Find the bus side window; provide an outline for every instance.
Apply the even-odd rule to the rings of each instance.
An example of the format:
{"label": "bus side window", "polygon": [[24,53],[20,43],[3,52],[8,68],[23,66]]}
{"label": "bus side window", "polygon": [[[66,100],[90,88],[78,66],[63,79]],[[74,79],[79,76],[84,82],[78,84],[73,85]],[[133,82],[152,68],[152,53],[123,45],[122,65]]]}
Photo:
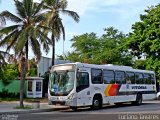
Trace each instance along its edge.
{"label": "bus side window", "polygon": [[115,80],[117,84],[125,84],[126,83],[125,78],[125,72],[121,71],[115,71]]}
{"label": "bus side window", "polygon": [[156,82],[154,75],[155,74],[150,74],[151,79],[151,83],[154,84],[155,84],[155,80]]}
{"label": "bus side window", "polygon": [[114,84],[115,82],[114,75],[114,71],[110,70],[103,70],[103,78],[104,84]]}
{"label": "bus side window", "polygon": [[129,84],[135,84],[135,76],[134,72],[126,72],[126,83]]}
{"label": "bus side window", "polygon": [[79,72],[77,78],[76,88],[76,92],[80,92],[80,91],[89,87],[89,74],[86,72]]}
{"label": "bus side window", "polygon": [[151,84],[151,78],[150,74],[145,73],[144,76],[145,85],[146,84]]}
{"label": "bus side window", "polygon": [[144,78],[142,73],[135,73],[136,84],[144,84]]}
{"label": "bus side window", "polygon": [[92,82],[94,84],[102,84],[103,83],[102,78],[102,70],[98,69],[92,69],[91,72],[92,76],[91,74]]}

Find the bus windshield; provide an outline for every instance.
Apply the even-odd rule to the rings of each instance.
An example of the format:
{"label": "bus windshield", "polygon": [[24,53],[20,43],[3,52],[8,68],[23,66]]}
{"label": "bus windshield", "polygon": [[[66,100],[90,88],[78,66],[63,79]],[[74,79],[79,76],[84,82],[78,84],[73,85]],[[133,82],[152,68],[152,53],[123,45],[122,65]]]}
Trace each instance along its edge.
{"label": "bus windshield", "polygon": [[61,96],[65,95],[64,96],[68,95],[71,90],[72,90],[74,86],[75,72],[73,71],[63,70],[65,71],[55,71],[50,74],[50,81],[49,86],[50,94],[55,96],[58,95],[56,96],[63,95]]}

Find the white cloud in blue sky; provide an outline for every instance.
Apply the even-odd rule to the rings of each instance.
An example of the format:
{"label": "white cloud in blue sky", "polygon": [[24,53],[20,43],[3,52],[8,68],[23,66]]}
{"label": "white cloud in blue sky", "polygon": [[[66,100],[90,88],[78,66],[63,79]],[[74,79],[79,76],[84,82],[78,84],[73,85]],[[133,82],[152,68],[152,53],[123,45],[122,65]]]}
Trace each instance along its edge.
{"label": "white cloud in blue sky", "polygon": [[[64,16],[63,17],[66,33],[66,39],[64,43],[65,48],[65,52],[74,50],[71,47],[71,43],[69,40],[75,35],[79,35],[88,32],[94,32],[98,34],[96,35],[100,35],[103,34],[103,28],[109,27],[112,26],[116,28],[125,33],[127,33],[131,31],[131,25],[135,23],[137,21],[139,21],[139,16],[140,14],[144,14],[144,10],[149,6],[153,5],[157,5],[160,1],[160,0],[68,0],[68,9],[71,10],[76,11],[80,16],[80,21],[78,24],[68,17]],[[5,9],[11,11],[11,12],[15,12],[13,2],[13,0],[2,0],[2,2],[0,5],[0,12]],[[62,54],[63,50],[63,43],[61,39],[56,45],[56,54]],[[47,56],[51,58],[51,51]],[[37,1],[39,0],[34,0]]]}

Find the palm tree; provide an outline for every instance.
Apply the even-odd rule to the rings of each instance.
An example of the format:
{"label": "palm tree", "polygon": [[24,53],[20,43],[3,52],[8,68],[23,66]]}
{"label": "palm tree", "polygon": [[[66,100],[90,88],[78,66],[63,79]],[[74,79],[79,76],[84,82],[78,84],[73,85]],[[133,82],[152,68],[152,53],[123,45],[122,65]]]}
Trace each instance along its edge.
{"label": "palm tree", "polygon": [[47,19],[43,16],[41,11],[42,9],[43,2],[42,2],[39,4],[33,2],[33,0],[24,0],[18,1],[20,0],[14,0],[16,8],[17,15],[15,15],[8,11],[4,11],[0,13],[0,16],[5,18],[6,20],[10,20],[15,23],[14,25],[2,28],[0,31],[3,35],[2,39],[0,42],[0,46],[6,46],[6,51],[13,49],[15,50],[15,54],[19,56],[20,61],[21,65],[21,73],[20,102],[20,107],[24,107],[23,103],[24,87],[24,82],[27,68],[28,54],[28,49],[30,45],[31,47],[33,52],[37,58],[37,60],[39,60],[41,56],[41,49],[40,47],[42,43],[45,52],[48,52],[49,48],[49,44],[51,44],[51,41],[44,32],[41,31],[44,30],[48,30],[48,28],[41,25],[41,22]]}
{"label": "palm tree", "polygon": [[[5,62],[4,55],[4,51],[0,51],[0,69],[1,69],[3,65],[4,67]],[[0,31],[6,23],[4,17],[1,17],[0,15]],[[0,40],[2,36],[2,35],[0,32]],[[0,4],[1,2],[1,0],[0,0]]]}
{"label": "palm tree", "polygon": [[79,20],[79,16],[76,12],[65,9],[67,8],[67,3],[69,3],[65,0],[43,0],[44,2],[44,9],[46,9],[46,15],[48,18],[47,22],[49,27],[53,28],[52,29],[51,33],[52,45],[52,65],[54,65],[55,55],[55,40],[57,40],[57,42],[60,38],[61,32],[63,35],[63,40],[65,40],[65,31],[64,26],[62,22],[62,18],[60,17],[60,13],[61,13],[65,14],[69,16],[75,20],[77,23]]}
{"label": "palm tree", "polygon": [[4,57],[7,53],[2,51],[0,51],[0,68],[6,64]]}

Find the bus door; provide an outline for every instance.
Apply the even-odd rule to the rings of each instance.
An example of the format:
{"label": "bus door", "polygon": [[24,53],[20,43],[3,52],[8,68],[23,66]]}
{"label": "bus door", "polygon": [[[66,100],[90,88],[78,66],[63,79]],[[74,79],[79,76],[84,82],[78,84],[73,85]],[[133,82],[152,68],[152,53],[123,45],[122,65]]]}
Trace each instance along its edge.
{"label": "bus door", "polygon": [[77,78],[76,85],[77,99],[77,106],[82,106],[89,105],[89,101],[91,101],[90,98],[91,100],[90,96],[89,83],[89,73],[90,73],[88,68],[83,69],[85,68],[81,69],[80,68],[77,72],[76,80]]}

